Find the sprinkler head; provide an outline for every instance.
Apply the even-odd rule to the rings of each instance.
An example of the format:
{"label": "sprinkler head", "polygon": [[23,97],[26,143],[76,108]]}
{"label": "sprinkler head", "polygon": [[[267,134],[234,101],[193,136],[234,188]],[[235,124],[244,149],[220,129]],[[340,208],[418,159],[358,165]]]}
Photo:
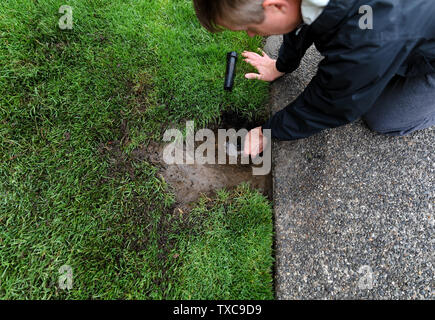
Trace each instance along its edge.
{"label": "sprinkler head", "polygon": [[233,51],[234,52],[229,52],[227,55],[227,60],[226,71],[224,89],[227,91],[232,91],[233,88],[235,75],[236,71],[237,53]]}

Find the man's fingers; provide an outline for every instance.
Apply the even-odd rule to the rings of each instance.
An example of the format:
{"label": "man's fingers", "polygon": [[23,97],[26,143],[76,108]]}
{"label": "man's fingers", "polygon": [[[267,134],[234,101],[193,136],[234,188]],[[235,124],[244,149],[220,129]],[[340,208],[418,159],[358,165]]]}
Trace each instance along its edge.
{"label": "man's fingers", "polygon": [[268,55],[263,49],[259,48],[258,49],[261,53],[263,57],[268,57]]}
{"label": "man's fingers", "polygon": [[242,54],[242,56],[247,57],[256,57],[260,56],[260,55],[254,52],[252,52],[244,51]]}
{"label": "man's fingers", "polygon": [[253,135],[251,130],[246,136],[245,139],[244,151],[244,155],[247,156],[252,155],[250,156],[255,157],[256,155],[254,148],[255,149],[256,149],[254,145],[255,143]]}
{"label": "man's fingers", "polygon": [[259,154],[262,152],[263,146],[261,138],[261,131],[258,131],[257,128],[252,130],[245,136],[244,147],[244,154],[245,156],[249,156],[249,155],[254,158]]}
{"label": "man's fingers", "polygon": [[250,133],[248,133],[245,137],[244,151],[244,155],[247,156],[251,155],[250,154],[250,139],[251,141]]}
{"label": "man's fingers", "polygon": [[261,57],[260,55],[254,52],[246,52],[246,51],[242,53],[242,56],[246,58],[253,59]]}
{"label": "man's fingers", "polygon": [[258,64],[257,62],[252,60],[253,59],[245,59],[244,61],[248,63],[253,66],[253,67],[258,68]]}
{"label": "man's fingers", "polygon": [[253,73],[249,73],[245,75],[245,78],[251,80],[261,80],[262,78],[263,77],[259,74]]}
{"label": "man's fingers", "polygon": [[261,153],[262,149],[263,142],[262,140],[261,127],[254,128],[256,129],[251,130],[251,136],[255,142],[252,146],[251,144],[251,153],[252,157],[255,157]]}

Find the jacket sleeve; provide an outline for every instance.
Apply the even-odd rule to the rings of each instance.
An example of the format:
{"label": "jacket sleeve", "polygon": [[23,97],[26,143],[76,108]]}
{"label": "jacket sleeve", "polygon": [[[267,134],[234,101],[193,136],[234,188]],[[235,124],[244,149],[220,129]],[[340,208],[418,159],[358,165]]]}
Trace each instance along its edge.
{"label": "jacket sleeve", "polygon": [[294,101],[284,109],[276,113],[262,128],[271,129],[272,137],[279,140],[293,140],[308,137],[325,129],[341,126],[352,122],[356,120],[370,109],[407,57],[414,44],[404,41],[397,40],[388,42],[357,44],[353,47],[346,45],[334,45],[331,49],[324,52],[325,57],[319,65],[318,72],[302,94]]}
{"label": "jacket sleeve", "polygon": [[296,30],[283,36],[283,42],[281,46],[279,51],[279,55],[276,63],[276,67],[278,71],[286,73],[291,73],[299,67],[301,60],[305,54],[308,48],[313,44],[313,40],[308,36],[307,30],[307,26],[303,26],[299,31]]}

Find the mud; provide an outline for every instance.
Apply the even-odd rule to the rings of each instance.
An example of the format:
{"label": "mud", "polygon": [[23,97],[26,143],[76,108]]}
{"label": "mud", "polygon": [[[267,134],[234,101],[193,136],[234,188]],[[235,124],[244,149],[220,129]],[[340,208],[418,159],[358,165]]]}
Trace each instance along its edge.
{"label": "mud", "polygon": [[[230,189],[235,187],[243,182],[247,182],[254,188],[259,190],[270,199],[272,199],[272,179],[271,174],[264,176],[252,176],[252,164],[248,165],[240,164],[240,157],[238,164],[232,165],[206,164],[202,165],[198,164],[190,165],[186,164],[172,165],[167,165],[163,160],[163,154],[164,144],[159,144],[151,141],[148,145],[134,150],[132,155],[135,159],[147,161],[160,168],[160,173],[175,193],[177,202],[184,205],[188,204],[197,200],[202,194],[211,195],[220,189],[225,188]],[[235,112],[228,112],[223,114],[219,123],[211,128],[217,132],[218,129],[234,129],[238,130],[242,128],[249,130],[261,125],[263,121],[248,121]],[[236,148],[240,150],[240,142]],[[216,156],[218,146],[216,143]]]}
{"label": "mud", "polygon": [[198,164],[191,165],[185,164],[179,164],[167,165],[163,160],[163,150],[165,146],[155,143],[150,143],[147,147],[134,150],[134,157],[150,161],[154,165],[160,167],[160,172],[175,194],[177,202],[186,205],[198,199],[203,194],[210,196],[218,190],[224,188],[230,189],[244,182],[248,182],[254,188],[258,189],[271,199],[272,195],[272,180],[271,175],[263,176],[252,176],[252,166],[239,164],[232,165],[206,164],[202,165]]}
{"label": "mud", "polygon": [[168,183],[173,187],[176,193],[178,202],[187,203],[194,201],[202,194],[209,194],[219,189],[226,188],[231,188],[236,186],[243,182],[249,182],[253,188],[259,189],[266,195],[271,196],[270,192],[272,184],[270,176],[252,176],[252,168],[238,165],[171,165],[164,171],[163,175]]}

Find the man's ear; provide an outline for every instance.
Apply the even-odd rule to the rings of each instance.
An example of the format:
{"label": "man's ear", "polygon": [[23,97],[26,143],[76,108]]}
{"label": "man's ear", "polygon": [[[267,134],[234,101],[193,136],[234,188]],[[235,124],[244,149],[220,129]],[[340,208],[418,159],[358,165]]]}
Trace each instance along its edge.
{"label": "man's ear", "polygon": [[288,1],[290,0],[265,0],[262,5],[265,10],[268,7],[273,6],[278,9],[283,11],[283,13],[286,13],[289,4]]}

